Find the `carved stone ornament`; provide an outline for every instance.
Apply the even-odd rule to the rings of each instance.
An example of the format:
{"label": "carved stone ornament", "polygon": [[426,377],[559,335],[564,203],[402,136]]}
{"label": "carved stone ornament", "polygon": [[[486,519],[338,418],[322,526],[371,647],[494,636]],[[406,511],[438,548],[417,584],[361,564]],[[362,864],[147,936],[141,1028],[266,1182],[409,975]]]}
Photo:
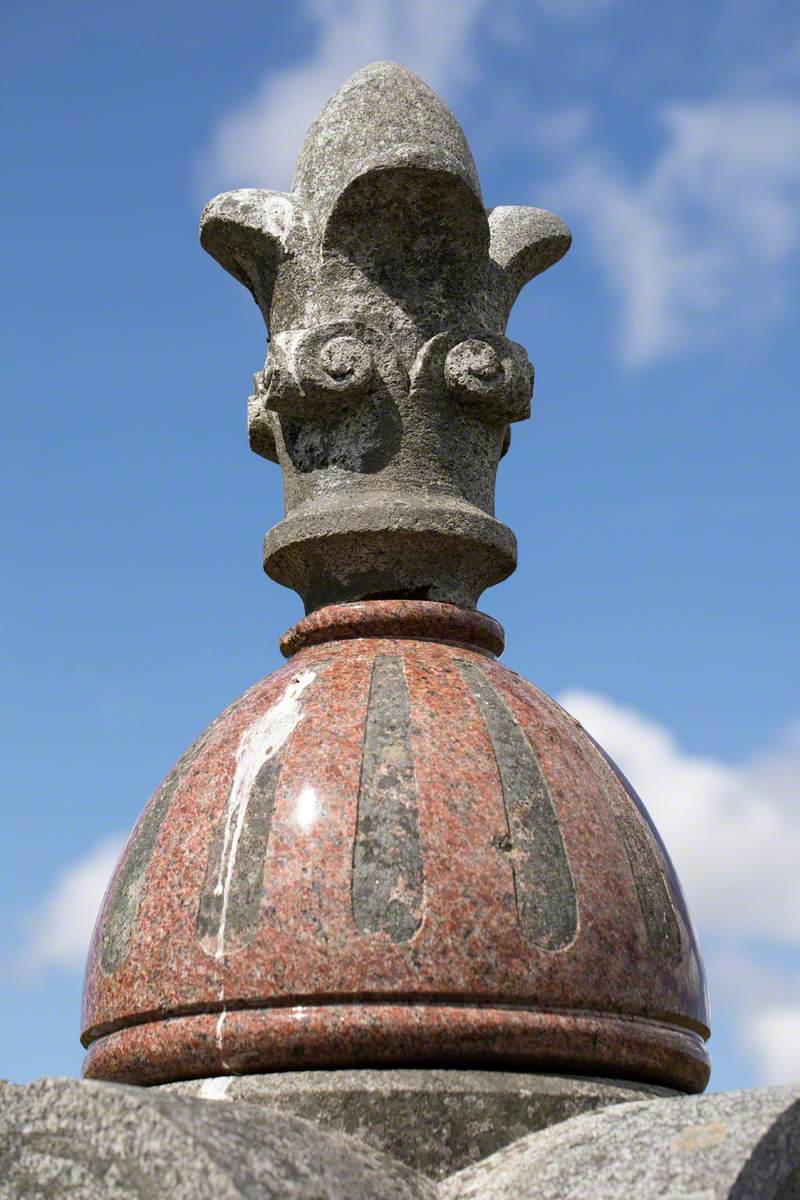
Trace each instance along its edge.
{"label": "carved stone ornament", "polygon": [[524,284],[559,260],[570,246],[570,232],[559,218],[541,209],[511,206],[485,208],[473,157],[459,124],[435,93],[409,70],[392,63],[376,63],[356,73],[327,104],[305,138],[290,194],[247,188],[217,196],[202,213],[201,236],[203,247],[252,292],[269,330],[269,354],[249,402],[249,442],[255,452],[280,464],[284,477],[286,517],[265,539],[264,566],[271,578],[300,592],[308,612],[328,603],[373,598],[427,598],[473,608],[483,590],[507,577],[517,565],[513,532],[493,517],[496,468],[509,443],[510,423],[529,417],[534,372],[523,347],[504,336],[511,307]]}

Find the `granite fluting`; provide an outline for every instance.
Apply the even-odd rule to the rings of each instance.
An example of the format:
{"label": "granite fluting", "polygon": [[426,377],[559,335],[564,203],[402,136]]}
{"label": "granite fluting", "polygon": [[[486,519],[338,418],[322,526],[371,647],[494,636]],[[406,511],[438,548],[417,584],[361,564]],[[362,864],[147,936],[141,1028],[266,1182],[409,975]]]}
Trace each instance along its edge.
{"label": "granite fluting", "polygon": [[[360,1067],[480,1067],[624,1077],[695,1092],[708,1080],[707,1013],[702,964],[673,867],[634,792],[572,716],[485,651],[477,614],[423,601],[390,601],[392,637],[373,636],[372,603],[344,605],[330,612],[330,628],[368,634],[303,645],[286,665],[236,701],[169,778],[167,810],[161,788],[132,836],[109,888],[90,952],[84,1001],[85,1072],[91,1077],[146,1084],[232,1073]],[[376,820],[383,794],[391,820]],[[140,882],[132,892],[130,859]]]}

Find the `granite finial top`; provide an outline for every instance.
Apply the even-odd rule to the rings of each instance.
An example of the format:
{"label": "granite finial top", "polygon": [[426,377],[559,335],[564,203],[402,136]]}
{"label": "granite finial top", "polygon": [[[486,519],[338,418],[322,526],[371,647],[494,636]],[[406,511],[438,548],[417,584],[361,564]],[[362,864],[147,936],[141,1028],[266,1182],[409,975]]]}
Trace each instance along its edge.
{"label": "granite finial top", "polygon": [[200,234],[203,247],[252,292],[270,332],[269,354],[249,402],[250,443],[256,452],[282,465],[287,516],[265,539],[265,569],[273,578],[301,592],[308,612],[328,603],[377,597],[432,599],[473,608],[481,592],[513,571],[517,552],[513,533],[493,517],[496,466],[508,445],[510,423],[528,417],[534,373],[524,349],[504,336],[507,318],[521,286],[561,258],[570,245],[570,233],[560,219],[540,209],[509,206],[485,209],[474,160],[458,121],[433,91],[412,72],[394,63],[377,62],[359,71],[342,86],[314,121],[301,149],[290,194],[248,188],[215,197],[204,210]]}

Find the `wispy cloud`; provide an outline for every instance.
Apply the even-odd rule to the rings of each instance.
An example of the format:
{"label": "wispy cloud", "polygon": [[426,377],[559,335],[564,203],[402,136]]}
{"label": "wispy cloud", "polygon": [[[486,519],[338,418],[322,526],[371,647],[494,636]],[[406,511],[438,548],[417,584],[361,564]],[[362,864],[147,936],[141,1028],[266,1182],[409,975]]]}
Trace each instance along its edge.
{"label": "wispy cloud", "polygon": [[52,967],[74,970],[82,970],[94,925],[106,887],[124,843],[122,835],[105,838],[78,860],[62,869],[39,905],[25,920],[26,944],[20,959],[20,969],[25,975],[36,975]]}
{"label": "wispy cloud", "polygon": [[554,18],[570,20],[577,20],[597,15],[613,7],[620,0],[538,0],[540,9],[546,14]]}
{"label": "wispy cloud", "polygon": [[777,965],[774,953],[768,958],[759,954],[752,946],[729,946],[714,949],[707,961],[710,976],[719,995],[725,997],[725,1004],[739,1029],[742,1052],[755,1064],[759,1084],[769,1085],[800,1081],[800,964],[794,961]]}
{"label": "wispy cloud", "polygon": [[407,0],[304,0],[302,7],[316,28],[316,40],[308,57],[280,71],[271,70],[244,105],[220,118],[201,161],[199,186],[203,195],[240,186],[267,186],[277,190],[288,190],[296,157],[310,123],[326,101],[353,71],[375,60],[390,58],[412,69],[447,98],[467,84],[480,84],[477,53],[479,28],[499,42],[529,39],[537,16],[556,21],[589,19],[612,7],[619,0],[540,0],[522,7],[513,0]]}
{"label": "wispy cloud", "polygon": [[[733,90],[701,101],[674,100],[654,112],[654,151],[645,165],[633,169],[604,143],[585,104],[549,112],[540,106],[532,123],[528,101],[510,104],[500,125],[492,119],[492,138],[501,142],[528,140],[534,124],[538,149],[553,156],[554,169],[535,199],[574,219],[618,301],[617,347],[623,363],[636,368],[690,349],[761,335],[781,320],[794,300],[791,271],[800,241],[800,100],[790,90],[798,45],[794,43],[780,56]],[[303,8],[317,32],[309,56],[280,70],[271,70],[244,105],[220,117],[198,167],[200,196],[241,185],[289,189],[294,162],[308,126],[324,103],[350,73],[374,59],[392,58],[414,69],[453,103],[461,89],[489,88],[494,99],[483,106],[494,112],[509,83],[501,78],[483,78],[480,49],[486,35],[518,45],[532,39],[537,21],[573,21],[601,16],[616,0],[539,0],[523,9],[515,0],[464,0],[457,5],[441,0],[304,0]]]}
{"label": "wispy cloud", "polygon": [[620,352],[627,365],[640,366],[685,348],[714,343],[725,337],[757,335],[785,313],[792,297],[790,267],[796,259],[800,234],[800,101],[790,98],[759,99],[719,98],[697,103],[673,103],[662,108],[658,116],[663,136],[660,148],[643,171],[629,172],[605,152],[587,144],[572,153],[549,192],[550,202],[578,218],[589,235],[595,256],[621,304]]}
{"label": "wispy cloud", "polygon": [[418,72],[432,87],[445,91],[467,81],[475,68],[470,39],[487,0],[463,0],[455,5],[446,0],[354,0],[307,0],[305,7],[317,26],[317,42],[310,57],[281,71],[268,73],[254,95],[241,107],[220,119],[201,167],[203,186],[207,192],[241,186],[268,186],[277,190],[288,190],[295,161],[307,129],[323,105],[352,72],[373,61],[386,58],[396,60]]}
{"label": "wispy cloud", "polygon": [[747,1045],[759,1066],[759,1081],[767,1085],[799,1081],[800,1077],[800,1004],[790,1007],[784,1004],[769,1006],[749,1017],[744,1017]]}
{"label": "wispy cloud", "polygon": [[[790,1028],[800,1033],[800,825],[797,819],[797,798],[800,793],[800,721],[788,729],[781,740],[739,767],[684,753],[667,728],[602,696],[573,689],[558,699],[597,738],[639,791],[668,848],[686,892],[688,903],[701,935],[720,947],[708,960],[712,1006],[729,1014],[739,1028],[743,1051],[751,1057],[763,1083],[800,1080],[800,1054],[779,1053],[780,1040]],[[776,956],[798,968],[776,974]]]}

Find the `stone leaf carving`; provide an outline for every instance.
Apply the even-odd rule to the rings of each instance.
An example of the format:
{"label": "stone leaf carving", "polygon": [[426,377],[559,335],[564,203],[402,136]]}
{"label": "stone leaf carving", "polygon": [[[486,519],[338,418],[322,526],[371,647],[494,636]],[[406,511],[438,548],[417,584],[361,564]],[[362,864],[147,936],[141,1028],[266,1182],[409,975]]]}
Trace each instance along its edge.
{"label": "stone leaf carving", "polygon": [[265,539],[264,569],[276,580],[301,592],[308,612],[324,603],[382,596],[428,598],[474,607],[482,590],[506,577],[517,564],[514,534],[494,518],[495,473],[509,442],[510,423],[528,418],[534,373],[523,348],[504,337],[509,312],[522,286],[564,256],[571,240],[561,219],[536,207],[484,207],[477,171],[463,131],[441,100],[414,74],[395,63],[375,63],[358,72],[340,88],[313,123],[300,153],[290,194],[248,188],[215,197],[202,213],[201,241],[205,249],[252,292],[267,325],[271,344],[264,371],[256,375],[248,407],[249,442],[256,453],[281,464],[284,480],[286,517]]}

